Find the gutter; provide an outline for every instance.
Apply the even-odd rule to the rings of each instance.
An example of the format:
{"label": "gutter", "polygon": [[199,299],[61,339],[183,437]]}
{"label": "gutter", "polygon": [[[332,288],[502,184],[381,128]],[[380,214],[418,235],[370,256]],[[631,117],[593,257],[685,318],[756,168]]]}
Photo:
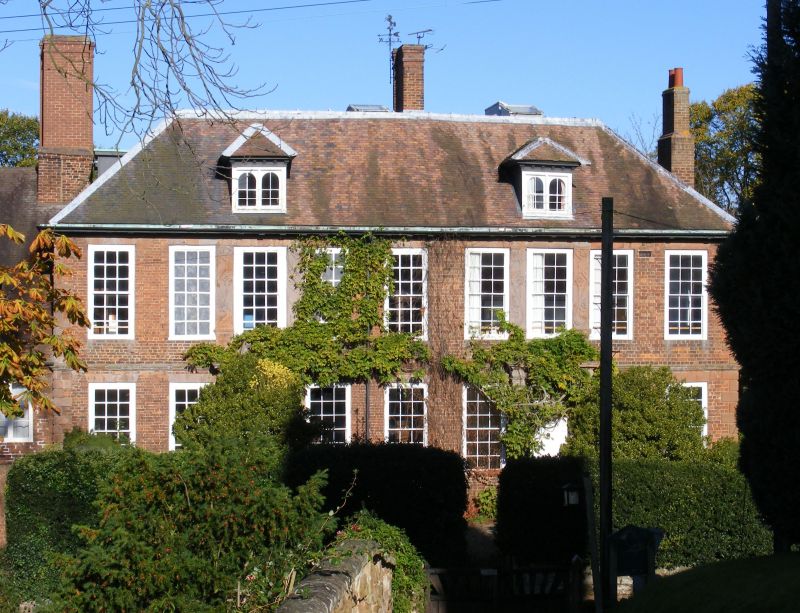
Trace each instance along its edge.
{"label": "gutter", "polygon": [[[482,227],[460,226],[451,227],[429,226],[380,226],[274,225],[180,224],[172,225],[150,224],[41,224],[39,228],[50,228],[62,233],[78,235],[135,235],[140,236],[169,235],[216,236],[239,235],[254,235],[258,237],[275,236],[294,236],[341,233],[358,235],[368,233],[390,236],[452,235],[493,238],[502,237],[517,238],[528,237],[577,238],[601,238],[601,228],[550,228],[528,227]],[[697,229],[631,229],[615,229],[615,237],[652,238],[722,239],[729,234],[729,230]]]}

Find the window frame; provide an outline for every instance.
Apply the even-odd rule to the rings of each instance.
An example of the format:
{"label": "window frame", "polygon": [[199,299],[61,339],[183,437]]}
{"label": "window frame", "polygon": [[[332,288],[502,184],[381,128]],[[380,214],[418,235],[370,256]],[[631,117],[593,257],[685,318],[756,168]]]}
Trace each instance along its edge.
{"label": "window frame", "polygon": [[[560,170],[545,170],[523,169],[521,173],[521,194],[522,200],[521,207],[524,219],[554,218],[573,218],[572,189],[572,172]],[[550,184],[553,179],[558,179],[564,181],[564,204],[562,210],[549,210],[550,190]],[[534,194],[529,187],[531,179],[540,179],[543,184],[543,209],[537,209],[528,204]]]}
{"label": "window frame", "polygon": [[470,319],[470,306],[469,302],[470,292],[470,255],[475,254],[490,254],[502,253],[504,257],[504,279],[503,310],[507,319],[509,318],[510,308],[510,248],[503,248],[470,247],[465,249],[464,301],[464,340],[474,339],[483,340],[504,340],[508,338],[508,332],[501,333],[495,327],[484,332],[473,333],[473,323]]}
{"label": "window frame", "polygon": [[[600,340],[600,295],[595,293],[595,285],[601,284],[601,263],[595,258],[600,258],[602,251],[597,249],[592,249],[589,256],[589,340]],[[634,249],[613,249],[613,256],[626,255],[628,260],[628,287],[627,298],[628,302],[627,313],[627,334],[619,334],[612,331],[612,340],[633,340],[634,310],[634,298],[635,294],[634,285]],[[597,267],[594,266],[597,260]],[[594,308],[596,303],[598,307]]]}
{"label": "window frame", "polygon": [[[678,250],[664,250],[664,307],[663,311],[664,323],[664,340],[707,340],[708,334],[708,295],[707,290],[708,268],[708,250],[696,250],[678,249]],[[670,332],[669,308],[670,287],[670,257],[683,255],[694,256],[702,256],[702,277],[701,304],[701,332],[692,334],[675,334]]]}
{"label": "window frame", "polygon": [[[168,301],[169,315],[169,329],[168,340],[216,340],[216,312],[215,308],[216,286],[216,247],[212,245],[169,245],[169,297]],[[209,275],[210,287],[209,292],[210,296],[209,303],[209,334],[187,334],[179,335],[175,331],[175,254],[179,252],[192,252],[208,251],[209,255]]]}
{"label": "window frame", "polygon": [[180,390],[194,390],[199,391],[209,384],[208,382],[169,382],[169,394],[168,429],[168,451],[175,451],[178,447],[174,435],[173,428],[177,414],[176,407],[177,403],[175,397],[176,392]]}
{"label": "window frame", "polygon": [[[98,389],[109,390],[123,390],[127,389],[129,392],[129,403],[130,407],[129,411],[130,433],[128,438],[130,443],[136,443],[136,384],[131,382],[119,383],[111,383],[97,382],[88,384],[88,427],[87,432],[94,434],[108,434],[108,432],[98,432],[94,429],[95,411],[95,393]],[[117,436],[120,433],[118,429]]]}
{"label": "window frame", "polygon": [[340,443],[333,441],[325,444],[347,444],[351,442],[352,438],[352,386],[349,384],[334,384],[330,386],[320,386],[316,384],[305,385],[304,406],[308,412],[308,420],[310,423],[311,417],[311,392],[312,388],[319,389],[324,389],[325,387],[345,389],[345,439],[344,443]]}
{"label": "window frame", "polygon": [[[27,405],[21,418],[16,418],[8,419],[0,411],[0,418],[9,425],[6,426],[6,434],[2,438],[2,443],[32,443],[34,440],[35,418],[35,410],[30,401],[25,401]],[[15,432],[14,422],[21,421],[25,421],[27,415],[28,425],[28,437],[12,436],[7,435],[10,427]],[[12,382],[9,386],[12,396],[16,396],[25,392],[25,388]],[[24,401],[18,401],[19,404]]]}
{"label": "window frame", "polygon": [[708,382],[701,382],[685,381],[680,383],[683,387],[701,389],[701,395],[700,400],[705,422],[700,435],[704,438],[708,436],[708,420],[709,416],[708,409]]}
{"label": "window frame", "polygon": [[[397,383],[385,386],[384,391],[384,442],[389,444],[389,402],[390,390],[395,389],[423,389],[423,439],[421,445],[424,447],[428,447],[428,385],[425,383],[412,383]],[[419,444],[421,443],[407,443],[399,442],[394,444]]]}
{"label": "window frame", "polygon": [[233,318],[234,333],[238,334],[254,328],[244,328],[243,308],[244,308],[243,292],[244,278],[243,273],[244,253],[277,253],[277,263],[278,273],[277,280],[278,288],[277,293],[278,297],[277,304],[278,313],[276,327],[284,329],[287,325],[288,312],[287,267],[287,247],[283,246],[263,247],[255,247],[234,247],[234,274],[233,289],[234,293],[233,302],[234,313]]}
{"label": "window frame", "polygon": [[[462,387],[462,455],[465,461],[469,462],[471,457],[483,457],[481,456],[468,456],[467,451],[467,434],[468,428],[467,424],[468,412],[468,398],[469,388],[472,387],[483,397],[485,401],[491,405],[491,402],[476,388],[465,383]],[[505,447],[500,439],[498,438],[498,444],[500,445],[499,466],[496,468],[483,468],[476,466],[472,467],[477,470],[496,470],[504,468],[506,463],[506,458]],[[499,414],[500,420],[500,424],[498,430],[498,437],[501,437],[505,431],[507,423],[506,416],[495,408],[493,409]],[[473,428],[473,430],[489,430],[486,428]]]}
{"label": "window frame", "polygon": [[[231,200],[233,213],[286,213],[287,208],[286,197],[287,166],[280,164],[257,165],[251,164],[243,165],[233,164],[231,170]],[[256,181],[256,206],[239,206],[239,190],[238,186],[239,178],[246,173],[252,173]],[[263,177],[269,173],[275,173],[279,180],[279,205],[261,205],[262,199]]]}
{"label": "window frame", "polygon": [[557,336],[557,332],[548,333],[534,330],[535,321],[533,315],[533,285],[534,281],[532,272],[534,255],[561,254],[566,254],[567,288],[565,310],[565,320],[564,329],[572,329],[573,323],[574,284],[573,269],[573,250],[561,248],[527,248],[526,253],[526,338],[551,338]]}
{"label": "window frame", "polygon": [[[427,249],[423,248],[392,248],[393,263],[392,266],[392,273],[394,276],[394,256],[411,255],[421,255],[422,259],[422,270],[423,274],[422,283],[422,327],[421,334],[415,335],[415,338],[423,341],[428,339],[428,263]],[[389,325],[389,301],[390,297],[388,293],[384,302],[384,324],[387,330],[392,331]]]}
{"label": "window frame", "polygon": [[[135,338],[135,245],[89,244],[87,250],[87,311],[90,321],[90,326],[87,333],[87,338],[101,340],[131,340]],[[95,322],[93,316],[95,307],[94,272],[94,257],[96,252],[110,252],[128,252],[128,267],[129,271],[128,282],[128,309],[129,313],[128,320],[128,333],[124,334],[99,333],[95,332]],[[118,295],[123,293],[117,291]]]}
{"label": "window frame", "polygon": [[[339,257],[342,253],[342,248],[338,247],[328,247],[320,249],[319,253],[325,253],[328,258],[328,262],[334,265],[330,266],[326,266],[326,268],[322,274],[322,281],[329,284],[332,288],[336,288],[341,284],[344,268],[342,261]],[[325,273],[329,268],[333,270],[340,269],[340,275],[338,281],[334,282],[336,279],[325,279],[324,277]]]}

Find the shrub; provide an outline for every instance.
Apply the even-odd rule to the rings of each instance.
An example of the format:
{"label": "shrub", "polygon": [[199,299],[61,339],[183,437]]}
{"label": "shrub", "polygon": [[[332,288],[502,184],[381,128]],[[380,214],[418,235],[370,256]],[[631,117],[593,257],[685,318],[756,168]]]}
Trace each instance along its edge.
{"label": "shrub", "polygon": [[220,366],[221,370],[215,382],[202,389],[197,403],[185,409],[175,420],[174,429],[176,440],[184,445],[209,445],[221,438],[246,440],[271,436],[280,444],[294,444],[310,441],[311,433],[303,415],[303,402],[304,388],[299,377],[280,364],[251,354],[231,354]]}
{"label": "shrub", "polygon": [[[701,433],[704,421],[701,406],[691,397],[691,391],[675,379],[668,368],[647,367],[633,367],[613,374],[613,411],[612,452],[615,459],[629,459],[656,458],[675,460],[697,458],[703,454]],[[569,417],[569,435],[563,452],[571,455],[594,456],[599,446],[599,377],[595,377],[588,393],[577,402]]]}
{"label": "shrub", "polygon": [[583,495],[579,505],[564,506],[564,485],[581,485],[584,471],[583,460],[576,458],[545,458],[510,460],[499,476],[497,507],[497,542],[503,552],[526,562],[568,563],[574,554],[585,555],[587,548],[586,514]]}
{"label": "shrub", "polygon": [[76,552],[81,541],[71,530],[73,524],[95,525],[96,512],[93,505],[100,483],[131,450],[119,445],[109,437],[95,436],[76,433],[67,436],[63,450],[49,450],[19,458],[12,466],[8,476],[6,506],[7,530],[7,547],[5,553],[9,570],[13,576],[14,588],[23,599],[39,599],[49,594],[57,584],[59,571],[52,562],[54,554]]}
{"label": "shrub", "polygon": [[65,581],[52,607],[56,611],[113,610],[182,610],[201,611],[223,606],[237,593],[237,584],[258,581],[259,591],[244,591],[239,603],[250,609],[274,604],[284,598],[288,577],[303,573],[309,562],[321,551],[323,538],[333,519],[320,512],[324,475],[316,474],[294,494],[275,479],[273,454],[262,450],[258,443],[233,445],[223,442],[174,454],[152,454],[136,449],[126,456],[99,491],[97,527],[83,526],[78,531],[84,547],[65,561]]}
{"label": "shrub", "polygon": [[337,541],[352,538],[371,540],[376,542],[394,557],[396,564],[392,577],[392,590],[393,610],[397,613],[408,613],[425,610],[428,582],[424,567],[425,563],[402,529],[386,523],[368,511],[361,511],[352,517],[337,535]]}
{"label": "shrub", "polygon": [[365,508],[373,512],[383,520],[404,530],[412,542],[428,561],[437,566],[463,562],[465,550],[464,532],[466,525],[464,518],[467,501],[467,487],[463,460],[457,453],[416,445],[355,443],[347,445],[314,445],[295,453],[287,463],[286,482],[291,485],[299,484],[320,469],[327,468],[329,479],[325,492],[327,508],[336,508],[341,502],[344,493],[353,486],[343,512],[350,513]]}
{"label": "shrub", "polygon": [[725,438],[716,441],[706,449],[706,457],[709,462],[723,466],[733,470],[738,470],[740,453],[740,445],[738,440],[729,438]]}
{"label": "shrub", "polygon": [[[627,525],[662,528],[666,533],[658,552],[657,565],[661,567],[691,566],[720,560],[766,554],[771,550],[771,534],[761,521],[746,482],[740,473],[725,466],[706,461],[620,460],[613,464],[613,528],[617,530]],[[587,553],[586,538],[585,507],[562,507],[560,484],[580,480],[584,465],[577,458],[542,458],[510,462],[501,473],[499,484],[497,529],[498,543],[505,553],[539,561],[566,561],[572,553]],[[592,474],[594,489],[598,491],[598,466],[593,462],[584,464]],[[599,500],[595,495],[595,525],[599,526]]]}
{"label": "shrub", "polygon": [[[762,522],[745,479],[737,470],[709,462],[677,462],[624,460],[615,462],[613,487],[614,525],[615,530],[630,524],[645,527],[660,527],[666,532],[659,549],[657,563],[661,567],[691,566],[727,559],[732,559],[765,554],[771,551],[772,535]],[[597,474],[594,470],[595,488],[597,483]]]}
{"label": "shrub", "polygon": [[475,500],[478,512],[478,516],[482,519],[487,520],[495,520],[497,516],[497,504],[498,492],[497,487],[491,486],[481,491],[476,497]]}

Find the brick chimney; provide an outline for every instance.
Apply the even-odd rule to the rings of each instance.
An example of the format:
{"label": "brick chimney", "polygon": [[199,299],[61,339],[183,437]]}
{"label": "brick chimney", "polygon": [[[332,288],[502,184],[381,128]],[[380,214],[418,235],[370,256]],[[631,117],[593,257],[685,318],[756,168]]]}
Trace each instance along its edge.
{"label": "brick chimney", "polygon": [[40,146],[38,162],[38,202],[48,204],[69,202],[89,184],[93,162],[93,67],[94,45],[87,37],[54,35],[44,37],[40,44]]}
{"label": "brick chimney", "polygon": [[424,110],[424,57],[425,45],[405,44],[392,51],[394,83],[393,96],[393,111],[402,112],[408,110]]}
{"label": "brick chimney", "polygon": [[683,85],[683,68],[674,68],[669,71],[668,88],[662,93],[663,109],[663,128],[662,135],[658,141],[657,153],[658,163],[674,174],[687,185],[694,186],[694,140],[690,131],[689,112],[689,89]]}

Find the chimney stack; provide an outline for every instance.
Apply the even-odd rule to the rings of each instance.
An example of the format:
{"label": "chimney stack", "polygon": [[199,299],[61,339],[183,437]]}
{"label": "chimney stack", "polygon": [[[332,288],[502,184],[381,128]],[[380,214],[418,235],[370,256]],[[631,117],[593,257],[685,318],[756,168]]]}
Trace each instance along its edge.
{"label": "chimney stack", "polygon": [[679,67],[669,70],[668,88],[662,92],[663,110],[663,127],[662,134],[658,141],[657,153],[658,163],[674,174],[682,181],[690,186],[694,187],[694,140],[690,131],[689,110],[689,89],[683,85],[683,69]]}
{"label": "chimney stack", "polygon": [[393,111],[402,112],[408,110],[424,110],[424,58],[425,46],[417,44],[405,44],[392,51],[393,73],[394,77],[393,100]]}
{"label": "chimney stack", "polygon": [[93,163],[93,70],[94,44],[85,36],[73,36],[53,35],[44,37],[40,44],[40,146],[38,164],[38,203],[50,204],[69,202],[89,184]]}

